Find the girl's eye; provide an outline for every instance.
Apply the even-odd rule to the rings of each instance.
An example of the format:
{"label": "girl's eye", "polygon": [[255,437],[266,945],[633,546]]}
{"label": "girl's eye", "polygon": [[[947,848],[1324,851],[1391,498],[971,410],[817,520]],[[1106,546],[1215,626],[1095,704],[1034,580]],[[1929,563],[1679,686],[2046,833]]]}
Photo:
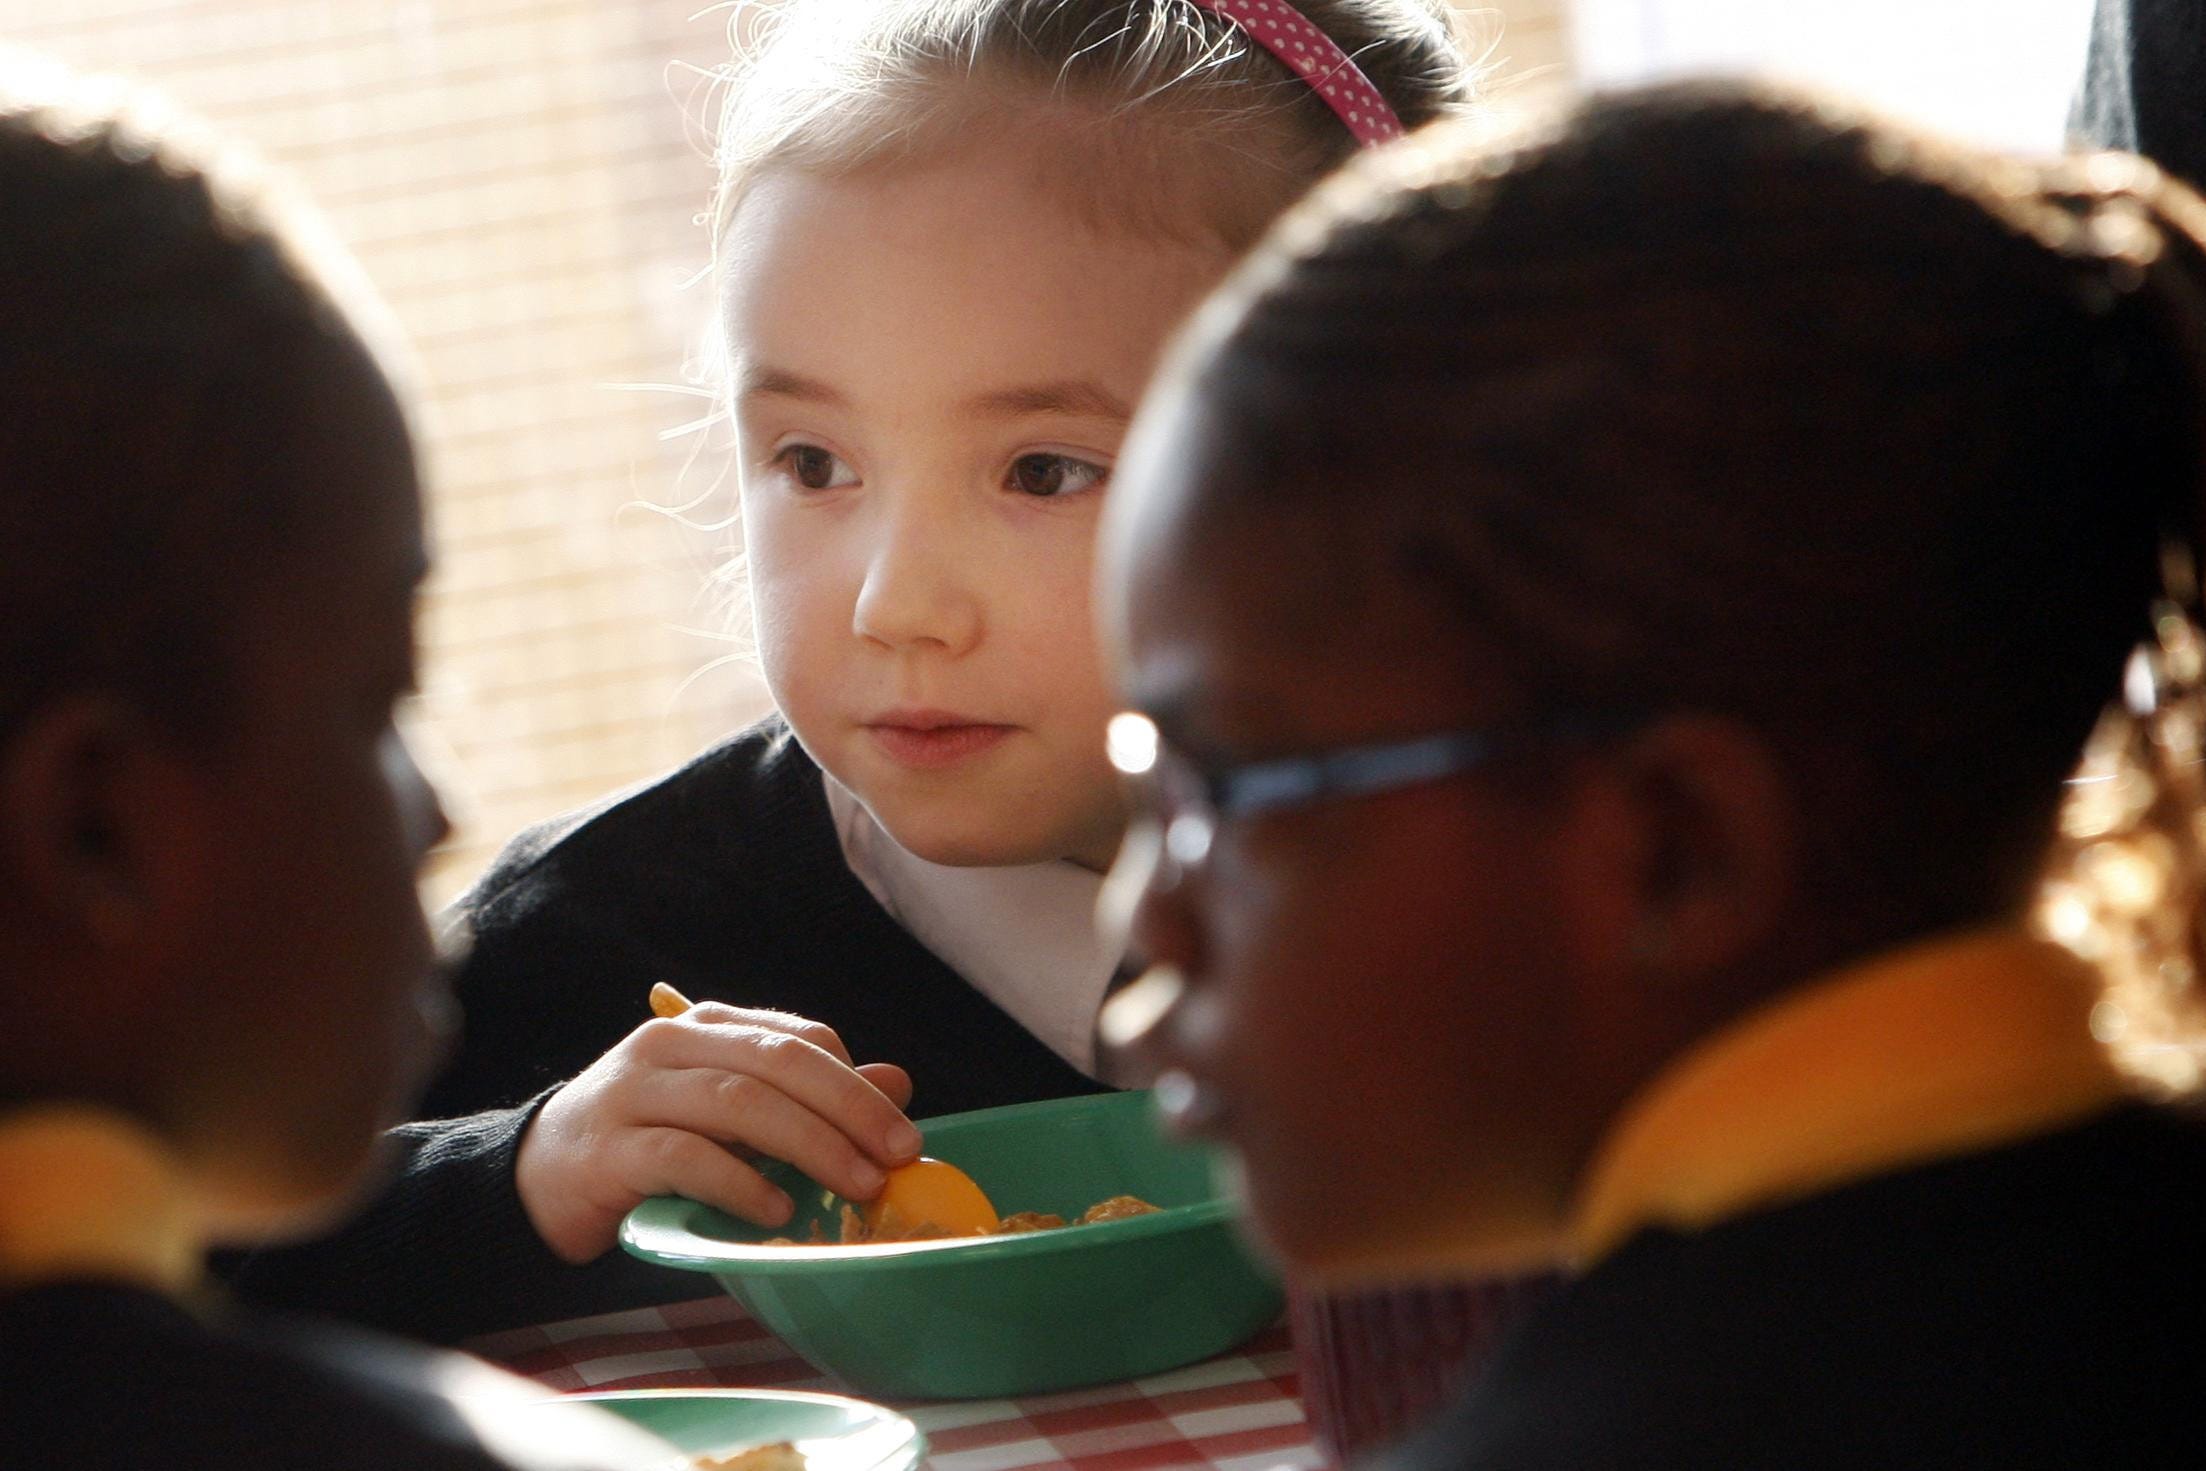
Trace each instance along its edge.
{"label": "girl's eye", "polygon": [[1039,498],[1056,498],[1094,489],[1108,478],[1107,468],[1062,454],[1036,452],[1019,456],[1012,463],[1007,475],[1008,487],[1022,494]]}
{"label": "girl's eye", "polygon": [[817,446],[799,443],[786,446],[773,459],[803,488],[816,491],[838,488],[856,483],[857,478],[847,465],[830,452]]}

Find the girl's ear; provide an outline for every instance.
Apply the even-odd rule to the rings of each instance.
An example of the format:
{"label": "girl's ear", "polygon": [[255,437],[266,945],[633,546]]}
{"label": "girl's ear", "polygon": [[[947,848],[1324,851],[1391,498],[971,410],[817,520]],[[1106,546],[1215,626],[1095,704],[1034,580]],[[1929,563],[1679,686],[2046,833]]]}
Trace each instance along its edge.
{"label": "girl's ear", "polygon": [[1800,860],[1796,796],[1783,765],[1766,740],[1745,723],[1724,716],[1685,714],[1662,718],[1617,745],[1613,768],[1640,829],[1631,939],[1633,967],[1654,976],[1713,977],[1749,961],[1771,943],[1792,907]]}
{"label": "girl's ear", "polygon": [[159,846],[172,803],[160,800],[152,770],[170,764],[144,717],[126,701],[104,694],[75,694],[50,702],[26,719],[0,749],[0,869],[16,887],[19,908],[62,944],[103,952],[126,951],[142,940],[157,901]]}

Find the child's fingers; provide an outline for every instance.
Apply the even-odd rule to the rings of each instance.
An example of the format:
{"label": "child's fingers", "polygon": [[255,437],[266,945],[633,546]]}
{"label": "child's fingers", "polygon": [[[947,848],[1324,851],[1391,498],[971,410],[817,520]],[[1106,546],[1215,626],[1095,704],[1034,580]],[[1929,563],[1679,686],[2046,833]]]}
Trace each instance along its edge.
{"label": "child's fingers", "polygon": [[870,1063],[858,1065],[856,1071],[875,1087],[899,1109],[908,1111],[914,1091],[913,1080],[907,1071],[895,1064]]}
{"label": "child's fingers", "polygon": [[[639,1045],[644,1058],[652,1067],[669,1070],[706,1069],[763,1082],[824,1120],[884,1166],[903,1163],[917,1155],[920,1138],[897,1104],[838,1054],[790,1032],[749,1025],[688,1026],[686,1018]],[[729,1092],[723,1103],[727,1118],[736,1119],[748,1100],[738,1092]]]}
{"label": "child's fingers", "polygon": [[633,1100],[639,1119],[683,1129],[719,1142],[788,1163],[827,1188],[854,1199],[869,1199],[878,1193],[885,1179],[883,1168],[833,1122],[758,1077],[709,1069],[689,1069],[655,1073]]}
{"label": "child's fingers", "polygon": [[786,1194],[722,1146],[698,1134],[671,1127],[647,1127],[624,1131],[611,1146],[616,1157],[608,1162],[627,1193],[638,1200],[657,1195],[676,1195],[711,1205],[731,1215],[770,1228],[786,1224],[793,1211],[793,1203]]}
{"label": "child's fingers", "polygon": [[757,1028],[798,1038],[824,1050],[847,1066],[853,1066],[853,1060],[839,1036],[831,1027],[793,1014],[758,1008],[740,1008],[720,1003],[695,1003],[678,1016],[681,1022],[699,1027]]}

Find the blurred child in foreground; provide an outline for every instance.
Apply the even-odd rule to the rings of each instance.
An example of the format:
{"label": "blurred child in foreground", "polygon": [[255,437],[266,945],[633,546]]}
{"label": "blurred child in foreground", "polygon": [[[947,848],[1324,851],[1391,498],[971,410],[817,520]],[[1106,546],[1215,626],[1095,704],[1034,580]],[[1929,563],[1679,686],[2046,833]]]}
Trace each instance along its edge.
{"label": "blurred child in foreground", "polygon": [[[1441,128],[1371,158],[1291,216],[1197,322],[1135,428],[1104,537],[1104,597],[1130,705],[1113,743],[1149,814],[1120,861],[1138,945],[1160,966],[1111,1017],[1170,1068],[1158,1092],[1179,1127],[1230,1142],[1260,1231],[1298,1269],[1337,1284],[1558,1262],[1573,1279],[1510,1334],[1491,1373],[1393,1465],[1480,1467],[2191,1464],[2206,1428],[2196,1387],[2206,1360],[2206,1133],[2177,1109],[2140,1102],[2093,1035],[2100,977],[2025,924],[2068,776],[2140,641],[2181,633],[2201,474],[2202,203],[2137,160],[2112,155],[2035,168],[1951,150],[1826,104],[1689,86],[1594,101],[1508,150]],[[2196,859],[2190,811],[2153,853]]]}
{"label": "blurred child in foreground", "polygon": [[414,877],[444,818],[391,724],[413,677],[412,601],[427,564],[411,439],[372,310],[340,259],[224,156],[153,120],[150,107],[0,52],[0,805],[0,1410],[0,1464],[14,1466],[470,1468],[642,1464],[648,1449],[618,1425],[559,1424],[560,1445],[485,1413],[541,1394],[487,1367],[384,1340],[229,1314],[199,1280],[206,1249],[291,1235],[323,1222],[362,1186],[433,1054],[444,1011]]}

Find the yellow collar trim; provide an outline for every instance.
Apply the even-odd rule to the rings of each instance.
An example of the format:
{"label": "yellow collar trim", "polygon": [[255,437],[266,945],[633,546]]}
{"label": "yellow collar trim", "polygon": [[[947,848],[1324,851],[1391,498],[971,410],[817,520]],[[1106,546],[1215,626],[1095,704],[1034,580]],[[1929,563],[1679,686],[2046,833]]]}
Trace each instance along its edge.
{"label": "yellow collar trim", "polygon": [[86,1105],[34,1106],[0,1114],[0,1286],[15,1287],[59,1279],[90,1278],[121,1281],[179,1295],[198,1282],[204,1250],[184,1173],[164,1146],[143,1128],[120,1115]]}
{"label": "yellow collar trim", "polygon": [[1760,1010],[1687,1052],[1625,1108],[1586,1170],[1568,1235],[1571,1254],[1580,1265],[1599,1259],[1646,1226],[1692,1229],[1893,1169],[2017,1140],[2101,1110],[2123,1095],[2124,1080],[2089,1031],[2089,1013],[2101,994],[2096,973],[2066,950],[2015,931],[1991,931],[1912,946],[1838,973]]}

